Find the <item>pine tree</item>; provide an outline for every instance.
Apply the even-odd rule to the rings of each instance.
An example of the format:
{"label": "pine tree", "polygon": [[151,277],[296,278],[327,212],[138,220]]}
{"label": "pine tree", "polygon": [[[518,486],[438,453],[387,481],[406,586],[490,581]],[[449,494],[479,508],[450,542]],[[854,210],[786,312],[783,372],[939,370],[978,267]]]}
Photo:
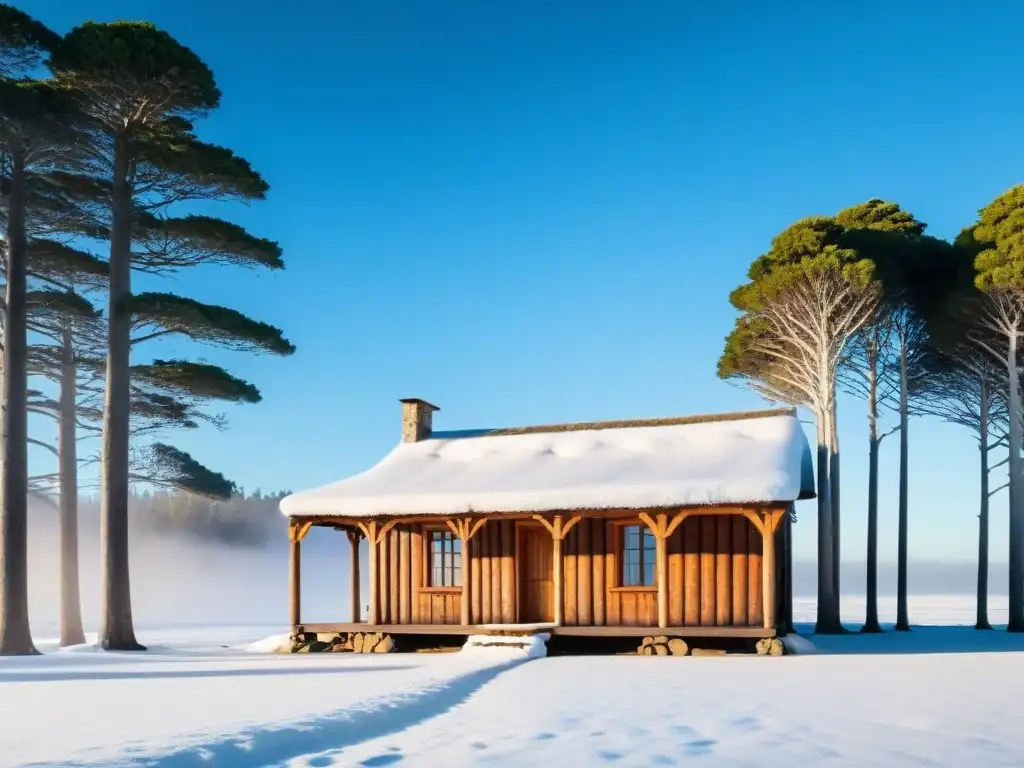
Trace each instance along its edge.
{"label": "pine tree", "polygon": [[1007,629],[1012,632],[1024,632],[1024,489],[1022,479],[1021,447],[1024,443],[1024,429],[1021,390],[1021,349],[1024,338],[1024,245],[1020,237],[1020,223],[1024,216],[1024,185],[1018,185],[999,196],[980,211],[979,220],[971,235],[978,243],[975,263],[976,285],[982,297],[974,308],[975,323],[969,338],[977,348],[991,356],[993,364],[999,366],[1001,387],[1006,394],[1009,442],[1009,613]]}
{"label": "pine tree", "polygon": [[[140,324],[166,319],[174,326],[151,329],[149,337],[165,332],[194,333],[199,337],[220,320],[231,323],[238,344],[288,355],[292,350],[277,329],[223,314],[222,309],[164,295],[158,298],[131,295],[131,270],[147,269],[165,272],[202,263],[223,263],[254,267],[282,267],[278,244],[250,235],[235,225],[205,216],[174,217],[168,208],[182,201],[206,199],[249,200],[263,198],[269,186],[247,163],[227,149],[202,142],[194,135],[193,122],[218,106],[220,95],[211,72],[195,53],[149,23],[119,22],[110,24],[86,23],[72,30],[54,52],[49,64],[57,80],[78,96],[78,106],[91,120],[95,148],[93,176],[110,190],[110,270],[101,488],[101,556],[103,579],[100,640],[106,649],[139,650],[132,623],[128,562],[128,498],[131,475],[130,427],[132,330]],[[179,457],[163,450],[162,459],[172,463]]]}
{"label": "pine tree", "polygon": [[0,470],[0,655],[37,653],[31,636],[28,609],[27,526],[28,481],[27,384],[27,274],[29,227],[29,194],[31,174],[40,168],[50,167],[68,152],[70,132],[68,106],[53,84],[25,77],[56,44],[58,37],[38,22],[8,5],[0,5],[0,173],[3,177],[6,236],[6,288],[3,315],[3,382],[0,398],[3,412],[2,441],[3,459]]}
{"label": "pine tree", "polygon": [[874,265],[853,249],[842,247],[843,227],[829,217],[814,217],[796,222],[773,239],[770,250],[755,260],[748,273],[749,282],[733,291],[729,301],[742,313],[727,341],[719,366],[719,376],[742,380],[770,398],[808,407],[814,415],[817,429],[818,589],[817,633],[842,632],[835,572],[830,468],[836,451],[834,408],[838,371],[848,343],[873,316],[880,292],[874,277]]}

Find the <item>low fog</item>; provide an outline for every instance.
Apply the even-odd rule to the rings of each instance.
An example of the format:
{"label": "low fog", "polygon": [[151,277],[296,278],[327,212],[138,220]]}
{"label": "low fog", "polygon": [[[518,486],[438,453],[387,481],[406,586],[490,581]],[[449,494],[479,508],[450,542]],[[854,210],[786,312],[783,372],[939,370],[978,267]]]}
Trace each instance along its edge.
{"label": "low fog", "polygon": [[[212,539],[210,533],[163,528],[137,506],[131,514],[130,554],[133,615],[138,629],[173,627],[192,624],[245,625],[286,625],[288,612],[288,549],[285,520],[273,510],[276,500],[255,514],[252,525],[236,534],[241,541],[233,541],[221,531]],[[346,535],[330,529],[314,528],[303,542],[302,618],[310,622],[349,621],[348,542]],[[35,502],[31,509],[29,547],[31,621],[37,640],[57,636],[59,571],[58,552],[58,515],[53,508]],[[80,563],[83,616],[86,632],[96,631],[99,599],[98,512],[94,504],[83,500],[80,537]],[[911,594],[974,595],[976,571],[972,563],[910,562],[909,585]],[[813,596],[816,590],[815,564],[810,560],[794,563],[794,592],[798,597]],[[843,596],[863,595],[864,562],[850,561],[842,565]],[[883,597],[895,595],[896,575],[895,564],[880,564],[880,593]],[[991,595],[1006,594],[1006,565],[993,564],[990,575]],[[362,549],[364,614],[368,592],[365,542]]]}
{"label": "low fog", "polygon": [[[286,525],[283,517],[266,521],[266,541],[253,543],[248,535],[244,543],[206,539],[193,533],[155,529],[150,522],[140,519],[144,512],[133,511],[130,517],[130,557],[133,616],[138,629],[195,624],[286,625],[288,618],[288,549]],[[349,543],[345,535],[329,529],[313,529],[303,542],[303,618],[310,621],[339,621],[349,619],[348,562]],[[30,511],[29,546],[29,583],[31,624],[36,639],[56,637],[59,599],[58,514],[52,507],[34,503]],[[80,514],[80,569],[82,612],[86,632],[97,631],[99,601],[99,515],[94,506],[85,503]]]}

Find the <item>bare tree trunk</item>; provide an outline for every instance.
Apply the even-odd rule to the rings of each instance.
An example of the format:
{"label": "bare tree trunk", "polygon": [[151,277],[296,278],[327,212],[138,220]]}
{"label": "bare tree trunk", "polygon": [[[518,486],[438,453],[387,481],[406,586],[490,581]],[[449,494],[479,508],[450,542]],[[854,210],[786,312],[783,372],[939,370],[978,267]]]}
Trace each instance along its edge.
{"label": "bare tree trunk", "polygon": [[85,637],[81,612],[79,574],[77,443],[76,423],[77,411],[77,369],[71,329],[65,325],[62,338],[58,438],[58,461],[60,508],[60,643],[61,647],[85,643]]}
{"label": "bare tree trunk", "polygon": [[4,459],[0,468],[2,507],[0,511],[0,655],[28,655],[38,653],[32,641],[28,607],[28,564],[27,549],[28,507],[27,353],[27,233],[25,224],[26,188],[24,155],[16,150],[9,155],[13,167],[10,182],[7,236],[7,277],[3,356],[2,408]]}
{"label": "bare tree trunk", "polygon": [[878,616],[878,499],[879,454],[880,443],[877,438],[870,438],[869,443],[869,476],[867,562],[867,607],[865,623],[862,632],[882,632]]}
{"label": "bare tree trunk", "polygon": [[986,377],[983,371],[980,383],[980,406],[979,433],[981,488],[979,520],[978,570],[977,581],[976,629],[992,629],[988,616],[988,607],[987,603],[988,591],[989,527],[989,494],[988,439],[989,397]]}
{"label": "bare tree trunk", "polygon": [[834,634],[842,631],[834,590],[831,534],[832,530],[831,511],[831,494],[829,481],[830,431],[830,413],[826,410],[815,415],[818,428],[817,463],[818,557],[818,590],[815,632],[821,634]]}
{"label": "bare tree trunk", "polygon": [[783,559],[785,570],[785,576],[783,584],[784,602],[781,615],[782,623],[782,630],[784,634],[796,633],[793,621],[793,574],[792,517],[795,508],[792,503],[788,508],[783,525],[783,530],[785,545],[785,555]]}
{"label": "bare tree trunk", "polygon": [[869,361],[868,384],[869,458],[867,524],[866,582],[866,611],[865,622],[861,631],[867,633],[876,633],[882,631],[878,618],[878,586],[877,579],[878,557],[878,480],[880,440],[878,430],[877,376],[878,336],[876,329],[872,350]]}
{"label": "bare tree trunk", "polygon": [[108,335],[101,471],[101,561],[102,577],[99,640],[104,648],[112,650],[146,650],[135,638],[131,608],[128,539],[130,354],[131,236],[133,194],[129,139],[122,135],[116,138],[113,187],[108,318]]}
{"label": "bare tree trunk", "polygon": [[1021,517],[1022,508],[1021,479],[1021,451],[1022,439],[1020,378],[1018,372],[1018,338],[1015,332],[1010,334],[1007,361],[1009,392],[1009,482],[1010,502],[1009,529],[1009,613],[1007,630],[1011,632],[1024,632],[1024,572],[1022,568],[1024,557],[1022,536],[1024,532]]}
{"label": "bare tree trunk", "polygon": [[897,618],[895,630],[910,631],[908,611],[908,450],[908,422],[909,400],[907,379],[908,369],[905,340],[900,340],[900,390],[899,394],[900,414],[900,461],[899,484],[898,535],[897,570]]}
{"label": "bare tree trunk", "polygon": [[841,559],[840,485],[840,459],[839,436],[837,418],[837,398],[833,390],[832,398],[830,456],[829,470],[831,474],[829,478],[831,497],[833,584],[833,590],[837,603],[841,603],[841,585],[840,581]]}

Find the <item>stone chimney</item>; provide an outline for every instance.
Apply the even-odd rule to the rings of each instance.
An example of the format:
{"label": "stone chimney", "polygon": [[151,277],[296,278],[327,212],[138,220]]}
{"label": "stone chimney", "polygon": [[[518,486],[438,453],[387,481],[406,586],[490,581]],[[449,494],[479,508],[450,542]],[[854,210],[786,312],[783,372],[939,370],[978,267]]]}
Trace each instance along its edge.
{"label": "stone chimney", "polygon": [[437,406],[418,398],[409,398],[400,400],[402,404],[402,442],[407,443],[418,442],[430,438],[432,431],[432,415],[434,411],[440,410]]}

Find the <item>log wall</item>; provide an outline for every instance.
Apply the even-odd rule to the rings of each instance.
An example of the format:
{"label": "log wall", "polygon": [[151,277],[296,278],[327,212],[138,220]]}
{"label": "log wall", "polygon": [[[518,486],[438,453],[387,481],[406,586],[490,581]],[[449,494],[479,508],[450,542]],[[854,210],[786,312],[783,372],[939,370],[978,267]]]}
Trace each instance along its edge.
{"label": "log wall", "polygon": [[[669,626],[762,626],[762,537],[744,516],[697,515],[687,518],[667,541]],[[579,520],[563,542],[564,625],[658,626],[657,587],[620,587],[621,521],[594,518]],[[421,525],[397,525],[378,544],[378,593],[380,622],[398,624],[460,624],[462,589],[427,587],[427,529]],[[516,523],[511,520],[491,520],[482,526],[470,542],[470,557],[462,553],[462,575],[471,581],[470,623],[515,623],[517,619]],[[777,558],[784,559],[784,538],[777,539]]]}
{"label": "log wall", "polygon": [[[745,516],[697,515],[686,519],[667,540],[669,626],[763,626],[761,536]],[[592,520],[589,533],[582,522],[570,532],[564,553],[567,564],[575,559],[575,581],[569,578],[570,570],[566,569],[565,624],[583,624],[581,616],[590,615],[594,625],[658,626],[657,587],[620,587],[621,524],[610,520]],[[592,577],[580,579],[579,563],[591,562]],[[570,602],[578,607],[572,615],[568,609]]]}

